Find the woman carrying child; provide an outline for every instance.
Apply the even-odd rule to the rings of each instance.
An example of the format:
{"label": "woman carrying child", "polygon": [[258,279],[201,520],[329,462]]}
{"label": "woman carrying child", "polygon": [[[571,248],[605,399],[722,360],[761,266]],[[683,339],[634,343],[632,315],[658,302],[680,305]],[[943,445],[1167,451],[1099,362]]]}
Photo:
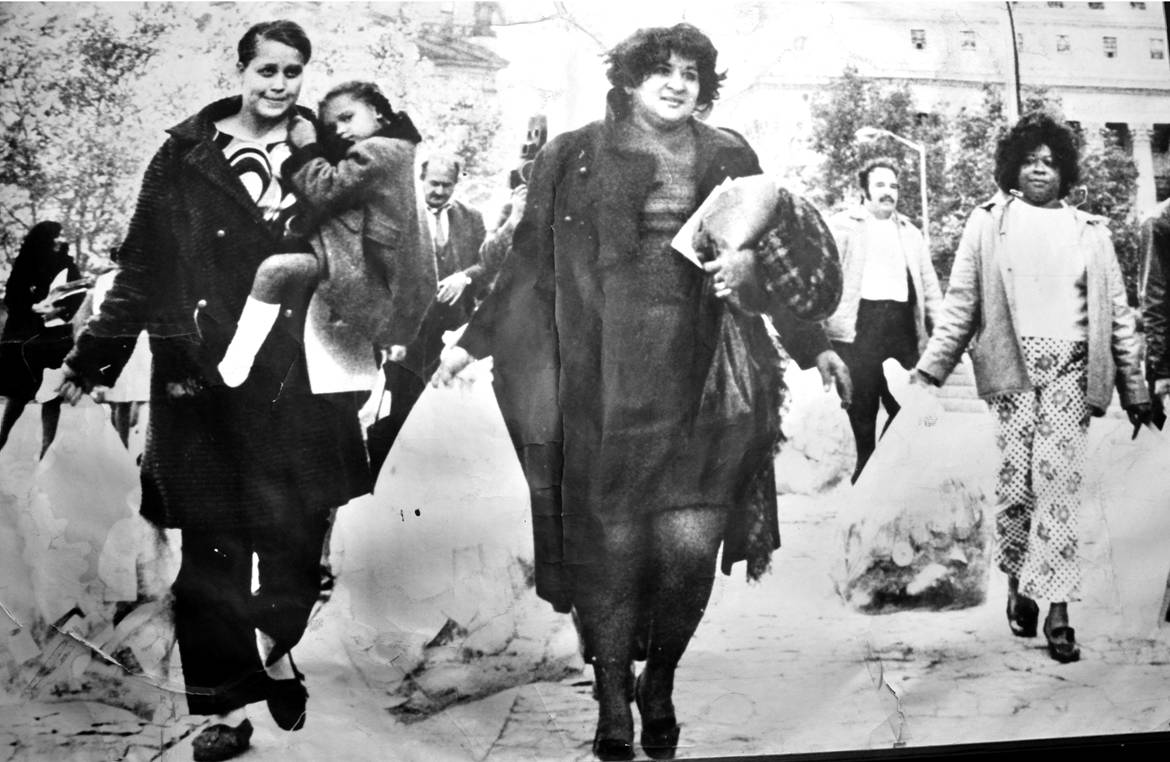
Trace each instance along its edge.
{"label": "woman carrying child", "polygon": [[[263,700],[280,728],[295,730],[304,725],[307,691],[290,651],[300,641],[321,588],[320,557],[332,510],[371,489],[371,481],[357,414],[359,394],[313,394],[299,331],[305,315],[305,297],[290,301],[257,351],[246,380],[234,387],[224,384],[216,368],[232,336],[262,261],[275,252],[287,250],[287,220],[303,208],[279,170],[290,152],[286,142],[312,47],[303,29],[293,21],[277,20],[251,26],[238,44],[239,94],[212,103],[174,127],[148,166],[111,290],[68,356],[62,394],[73,402],[97,384],[111,385],[128,359],[140,330],[148,329],[153,357],[149,428],[141,466],[143,516],[157,524],[182,530],[182,563],[173,587],[175,624],[190,713],[217,718],[193,739],[196,760],[228,759],[246,751],[253,731],[244,707]],[[258,589],[252,587],[253,557],[257,559]]]}
{"label": "woman carrying child", "polygon": [[[314,122],[295,115],[290,122],[288,137],[292,152],[280,169],[307,208],[291,221],[280,251],[261,262],[232,341],[218,368],[226,384],[237,387],[246,378],[256,352],[275,323],[282,304],[298,290],[316,284],[316,297],[323,306],[321,320],[311,306],[308,334],[327,350],[315,356],[341,363],[364,380],[351,388],[355,391],[369,389],[379,367],[372,348],[390,349],[390,359],[402,359],[405,345],[414,338],[436,287],[435,272],[421,244],[413,179],[415,145],[422,140],[407,114],[395,111],[376,84],[352,80],[332,88],[320,102],[319,119],[328,132],[320,143]],[[310,380],[315,390],[320,387],[314,354],[309,357]]]}

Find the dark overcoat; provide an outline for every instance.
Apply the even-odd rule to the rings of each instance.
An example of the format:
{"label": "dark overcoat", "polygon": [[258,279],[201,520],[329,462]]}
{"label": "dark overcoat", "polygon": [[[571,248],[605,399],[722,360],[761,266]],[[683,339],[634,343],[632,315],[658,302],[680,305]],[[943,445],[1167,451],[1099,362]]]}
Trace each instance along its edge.
{"label": "dark overcoat", "polygon": [[[537,593],[563,611],[572,607],[574,568],[596,561],[597,522],[628,519],[646,510],[718,504],[731,510],[723,553],[723,571],[749,554],[749,543],[772,550],[780,544],[771,461],[778,427],[756,421],[705,419],[698,409],[703,383],[713,359],[725,303],[714,297],[699,270],[687,262],[674,276],[690,301],[689,321],[693,323],[694,350],[677,357],[676,378],[635,377],[640,364],[630,350],[662,338],[638,329],[647,310],[621,282],[639,256],[639,218],[655,177],[655,158],[623,148],[613,116],[551,140],[535,161],[524,214],[495,288],[473,317],[459,343],[475,357],[493,356],[496,393],[532,491]],[[741,137],[693,121],[696,150],[695,206],[726,178],[760,173],[757,157]],[[778,403],[779,361],[761,318],[746,318],[742,324],[759,372],[756,379],[761,409]],[[668,386],[685,390],[668,426],[630,414],[628,391],[651,397]],[[828,344],[814,325],[794,332],[789,352],[806,368]],[[649,468],[640,444],[655,448],[660,434],[671,451]],[[699,475],[677,481],[656,467],[664,462],[671,473]]]}
{"label": "dark overcoat", "polygon": [[66,281],[80,280],[81,274],[73,258],[61,252],[37,250],[24,253],[16,258],[6,285],[4,304],[7,309],[7,318],[0,333],[0,396],[29,401],[35,396],[42,382],[44,369],[59,367],[72,346],[72,332],[69,321],[84,299],[84,294],[78,294],[62,300],[63,313],[59,316],[65,324],[46,327],[43,317],[33,310],[33,306],[47,297],[53,280],[62,270],[66,270]]}
{"label": "dark overcoat", "polygon": [[335,507],[370,489],[370,478],[353,395],[311,395],[300,340],[307,295],[296,304],[289,304],[260,350],[248,380],[237,388],[225,387],[215,368],[230,341],[259,263],[274,250],[282,233],[268,225],[214,141],[214,123],[240,110],[239,96],[218,101],[168,131],[171,135],[149,163],[128,233],[119,253],[119,271],[100,311],[87,325],[65,363],[86,384],[112,384],[129,357],[140,329],[149,331],[152,356],[150,423],[141,467],[143,515],[161,525],[191,529],[221,529],[242,526],[271,526],[303,513]]}

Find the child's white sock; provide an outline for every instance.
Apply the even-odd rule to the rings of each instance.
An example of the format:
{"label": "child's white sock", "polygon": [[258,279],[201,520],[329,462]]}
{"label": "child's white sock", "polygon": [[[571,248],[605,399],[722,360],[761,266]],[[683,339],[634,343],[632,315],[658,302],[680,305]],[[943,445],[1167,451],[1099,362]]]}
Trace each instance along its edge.
{"label": "child's white sock", "polygon": [[273,664],[267,665],[268,658],[275,646],[275,641],[257,628],[256,635],[258,648],[262,662],[266,664],[265,670],[270,678],[277,680],[295,679],[296,676],[289,658],[286,654]]}
{"label": "child's white sock", "polygon": [[217,367],[226,384],[230,387],[237,387],[245,381],[250,371],[256,355],[275,322],[280,310],[280,304],[268,304],[249,295],[238,322],[236,331],[228,347],[224,357]]}

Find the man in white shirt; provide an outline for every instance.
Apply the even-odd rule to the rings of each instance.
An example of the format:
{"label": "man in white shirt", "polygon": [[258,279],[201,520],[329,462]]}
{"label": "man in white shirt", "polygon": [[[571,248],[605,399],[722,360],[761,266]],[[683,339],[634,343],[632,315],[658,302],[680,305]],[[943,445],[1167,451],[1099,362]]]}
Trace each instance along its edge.
{"label": "man in white shirt", "polygon": [[848,412],[857,447],[857,463],[851,480],[856,481],[876,446],[876,421],[879,403],[884,404],[890,422],[901,408],[888,390],[881,363],[891,357],[908,369],[913,367],[926,343],[941,308],[941,293],[937,276],[920,231],[897,212],[898,190],[898,168],[891,159],[875,159],[864,165],[858,176],[863,205],[834,215],[828,220],[840,253],[844,281],[842,299],[836,311],[824,323],[825,332],[848,367],[853,384],[853,397]]}

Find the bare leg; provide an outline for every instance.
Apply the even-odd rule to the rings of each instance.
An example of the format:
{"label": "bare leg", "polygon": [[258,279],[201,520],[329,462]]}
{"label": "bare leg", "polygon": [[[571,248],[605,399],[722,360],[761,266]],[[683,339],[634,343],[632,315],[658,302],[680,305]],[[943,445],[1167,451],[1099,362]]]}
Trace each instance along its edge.
{"label": "bare leg", "polygon": [[30,400],[12,398],[8,398],[4,410],[2,418],[0,418],[0,449],[2,449],[7,442],[12,429]]}
{"label": "bare leg", "polygon": [[58,397],[43,403],[41,412],[42,426],[42,447],[40,456],[42,459],[56,436],[59,422],[62,399]]}
{"label": "bare leg", "polygon": [[227,386],[236,387],[243,383],[249,374],[256,354],[267,337],[279,313],[281,298],[288,290],[314,282],[318,278],[319,266],[316,256],[310,252],[269,255],[260,265],[255,275],[252,288],[238,322],[236,331],[218,368]]}
{"label": "bare leg", "polygon": [[128,448],[129,432],[133,425],[133,411],[132,406],[136,403],[126,402],[110,402],[110,407],[111,421],[121,440],[124,446]]}

